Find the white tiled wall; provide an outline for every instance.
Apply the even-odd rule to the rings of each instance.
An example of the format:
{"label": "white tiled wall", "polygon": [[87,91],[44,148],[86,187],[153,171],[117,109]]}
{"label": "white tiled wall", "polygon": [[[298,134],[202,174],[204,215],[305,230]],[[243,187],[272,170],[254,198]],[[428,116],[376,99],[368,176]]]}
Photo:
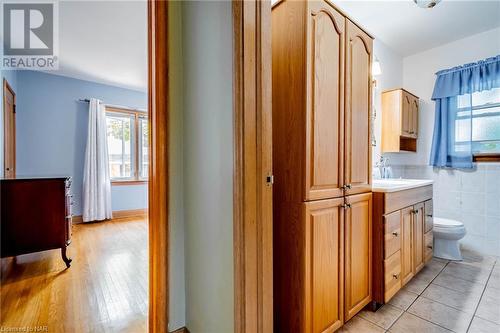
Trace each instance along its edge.
{"label": "white tiled wall", "polygon": [[455,219],[462,221],[466,227],[467,234],[461,242],[464,247],[486,254],[500,256],[500,164],[495,163],[480,164],[472,171],[440,169],[422,165],[416,166],[394,166],[394,176],[399,177],[417,179],[434,179],[434,216]]}

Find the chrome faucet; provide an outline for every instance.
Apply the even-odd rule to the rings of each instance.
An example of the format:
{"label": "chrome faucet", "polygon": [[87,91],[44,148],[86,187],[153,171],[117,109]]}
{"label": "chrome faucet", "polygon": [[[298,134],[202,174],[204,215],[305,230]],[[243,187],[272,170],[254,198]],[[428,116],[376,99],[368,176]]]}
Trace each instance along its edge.
{"label": "chrome faucet", "polygon": [[381,178],[385,179],[393,177],[392,176],[392,168],[389,166],[387,166],[389,160],[390,159],[381,155],[379,161],[376,162],[376,167],[380,168],[379,169]]}

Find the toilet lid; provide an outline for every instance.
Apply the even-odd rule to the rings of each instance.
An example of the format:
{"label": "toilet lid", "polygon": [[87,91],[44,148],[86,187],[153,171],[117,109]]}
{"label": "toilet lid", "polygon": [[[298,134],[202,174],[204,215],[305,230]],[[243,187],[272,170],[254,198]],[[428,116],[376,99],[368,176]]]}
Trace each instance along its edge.
{"label": "toilet lid", "polygon": [[434,225],[443,228],[462,227],[463,225],[463,223],[462,222],[450,219],[443,218],[439,218],[435,217],[433,220]]}

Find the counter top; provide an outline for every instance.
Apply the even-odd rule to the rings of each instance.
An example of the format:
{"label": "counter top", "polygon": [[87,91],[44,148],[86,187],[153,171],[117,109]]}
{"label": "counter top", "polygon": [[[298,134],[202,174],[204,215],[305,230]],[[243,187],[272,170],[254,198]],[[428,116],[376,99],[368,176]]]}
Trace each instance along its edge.
{"label": "counter top", "polygon": [[372,192],[393,192],[411,189],[420,187],[430,185],[435,181],[431,180],[406,179],[373,179]]}

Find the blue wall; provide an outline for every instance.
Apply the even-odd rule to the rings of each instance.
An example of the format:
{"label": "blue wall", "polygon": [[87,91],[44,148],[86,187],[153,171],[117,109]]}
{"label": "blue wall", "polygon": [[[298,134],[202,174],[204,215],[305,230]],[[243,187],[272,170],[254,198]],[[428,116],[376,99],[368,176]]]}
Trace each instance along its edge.
{"label": "blue wall", "polygon": [[[73,177],[74,215],[81,215],[82,207],[81,193],[82,187],[84,158],[87,135],[88,103],[77,102],[78,99],[95,97],[102,100],[106,103],[129,106],[139,108],[147,108],[147,93],[135,91],[66,77],[31,71],[17,71],[17,112],[16,116],[17,170],[17,176],[69,176]],[[112,187],[112,206],[114,211],[119,210],[147,208],[147,185],[142,185],[116,186]]]}

